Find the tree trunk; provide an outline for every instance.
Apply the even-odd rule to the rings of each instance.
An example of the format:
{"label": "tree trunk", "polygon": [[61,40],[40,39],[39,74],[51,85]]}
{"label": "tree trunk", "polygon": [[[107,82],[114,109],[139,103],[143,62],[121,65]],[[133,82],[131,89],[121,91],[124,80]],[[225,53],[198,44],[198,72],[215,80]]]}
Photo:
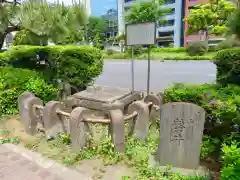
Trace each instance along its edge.
{"label": "tree trunk", "polygon": [[4,33],[0,33],[0,51],[2,49],[6,35]]}

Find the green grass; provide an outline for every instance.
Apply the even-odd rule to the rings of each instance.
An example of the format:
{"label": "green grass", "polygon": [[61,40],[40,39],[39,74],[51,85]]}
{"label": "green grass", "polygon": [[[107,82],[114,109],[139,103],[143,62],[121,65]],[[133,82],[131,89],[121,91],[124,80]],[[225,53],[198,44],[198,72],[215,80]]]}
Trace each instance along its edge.
{"label": "green grass", "polygon": [[[151,60],[212,60],[216,53],[217,52],[211,52],[207,53],[203,56],[190,56],[185,52],[152,52],[151,55]],[[130,56],[128,56],[122,53],[115,53],[111,55],[107,55],[105,52],[104,57],[106,59],[130,59]],[[145,60],[148,58],[148,54],[146,53],[144,53],[139,56],[134,58],[134,59]]]}
{"label": "green grass", "polygon": [[[16,135],[18,135],[17,141],[20,141],[20,145],[22,145],[29,149],[37,152],[49,158],[57,161],[63,164],[68,165],[72,165],[79,164],[83,160],[91,159],[96,158],[103,162],[105,166],[117,164],[123,164],[134,172],[135,177],[132,179],[143,180],[206,180],[209,178],[199,176],[193,177],[181,176],[178,174],[173,173],[169,170],[163,172],[156,168],[152,168],[148,166],[149,156],[151,153],[156,152],[158,146],[159,140],[159,123],[157,127],[150,128],[149,136],[145,142],[141,142],[137,140],[133,137],[126,137],[125,146],[125,153],[121,154],[114,151],[114,147],[108,134],[108,127],[99,124],[92,126],[93,136],[89,139],[88,144],[83,150],[76,153],[71,150],[70,143],[70,135],[60,135],[54,140],[50,141],[46,141],[45,137],[40,134],[34,137],[32,136],[27,136],[21,133],[23,132],[19,125],[19,122],[15,120],[15,123],[8,123],[12,131],[10,131],[2,124],[0,129],[2,134],[7,136],[10,140],[7,140],[1,143],[14,143]],[[131,180],[131,177],[122,177],[122,179],[127,179]],[[13,119],[8,121],[14,121]],[[127,124],[126,127],[127,130]]]}

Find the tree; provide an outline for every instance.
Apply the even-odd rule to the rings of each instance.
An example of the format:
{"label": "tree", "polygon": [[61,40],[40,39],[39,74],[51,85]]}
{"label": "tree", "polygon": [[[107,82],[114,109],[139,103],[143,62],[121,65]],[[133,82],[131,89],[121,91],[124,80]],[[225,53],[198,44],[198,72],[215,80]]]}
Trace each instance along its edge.
{"label": "tree", "polygon": [[164,0],[152,0],[149,2],[144,2],[136,3],[128,10],[127,11],[125,15],[125,19],[126,23],[139,23],[151,21],[151,22],[155,22],[160,21],[160,23],[164,23],[166,21],[162,19],[161,18],[170,10],[167,8],[160,8],[160,6],[164,4]]}
{"label": "tree", "polygon": [[96,43],[98,42],[95,42],[96,37],[95,37],[96,35],[99,36],[100,41],[104,41],[105,37],[105,31],[107,27],[105,20],[104,20],[100,17],[96,17],[92,16],[91,18],[90,16],[88,23],[86,27],[86,39],[88,42],[92,42]]}
{"label": "tree", "polygon": [[238,0],[237,3],[237,8],[234,12],[230,17],[227,26],[228,24],[228,29],[230,34],[233,34],[237,36],[237,39],[239,42],[240,38],[240,22],[239,24],[240,20],[240,0]]}
{"label": "tree", "polygon": [[65,6],[64,4],[56,3],[49,4],[47,0],[25,0],[21,5],[15,0],[13,1],[1,0],[0,3],[0,49],[2,46],[5,38],[7,34],[14,31],[18,31],[22,28],[27,30],[43,38],[52,39],[56,40],[60,35],[66,35],[76,31],[86,24],[88,19],[83,5],[80,3],[73,2],[72,6]]}
{"label": "tree", "polygon": [[32,32],[28,30],[24,29],[23,29],[19,31],[18,31],[14,37],[13,41],[13,45],[37,45],[46,44],[48,40],[46,39],[48,38],[42,38],[36,34],[35,34]]}
{"label": "tree", "polygon": [[225,35],[227,31],[227,25],[229,17],[236,8],[235,4],[229,1],[221,0],[210,0],[210,2],[206,4],[198,5],[197,4],[194,8],[190,10],[189,15],[188,17],[183,20],[188,24],[188,28],[186,32],[188,34],[194,34],[198,33],[202,31],[206,32],[207,36],[207,38],[209,34],[218,35]]}

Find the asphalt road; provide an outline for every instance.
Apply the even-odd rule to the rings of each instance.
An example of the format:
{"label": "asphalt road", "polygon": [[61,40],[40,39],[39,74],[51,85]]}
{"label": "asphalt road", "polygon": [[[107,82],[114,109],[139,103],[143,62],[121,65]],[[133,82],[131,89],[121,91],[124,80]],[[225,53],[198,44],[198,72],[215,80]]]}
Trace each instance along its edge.
{"label": "asphalt road", "polygon": [[[151,61],[150,91],[157,92],[162,91],[173,83],[177,83],[198,84],[215,82],[216,76],[216,66],[212,62],[208,61],[167,61],[163,62],[154,60],[155,61]],[[105,60],[103,73],[98,78],[95,83],[104,86],[109,86],[125,88],[131,88],[131,61],[115,60]],[[134,62],[135,68],[135,90],[141,90],[146,91],[147,87],[147,60],[138,60]]]}

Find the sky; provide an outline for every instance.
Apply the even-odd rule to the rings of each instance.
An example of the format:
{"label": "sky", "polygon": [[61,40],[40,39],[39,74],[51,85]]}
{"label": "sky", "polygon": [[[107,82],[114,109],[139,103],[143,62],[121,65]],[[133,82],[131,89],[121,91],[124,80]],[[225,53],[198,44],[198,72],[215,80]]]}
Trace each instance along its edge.
{"label": "sky", "polygon": [[106,14],[107,10],[111,9],[112,8],[116,9],[117,7],[117,0],[91,0],[91,4],[92,14],[94,16],[100,16]]}
{"label": "sky", "polygon": [[[91,0],[91,15],[94,16],[100,16],[106,14],[107,10],[111,9],[112,8],[116,9],[117,7],[117,0]],[[59,0],[62,1],[66,4],[71,4],[72,2],[72,0]],[[53,2],[56,0],[49,0],[47,1]]]}

